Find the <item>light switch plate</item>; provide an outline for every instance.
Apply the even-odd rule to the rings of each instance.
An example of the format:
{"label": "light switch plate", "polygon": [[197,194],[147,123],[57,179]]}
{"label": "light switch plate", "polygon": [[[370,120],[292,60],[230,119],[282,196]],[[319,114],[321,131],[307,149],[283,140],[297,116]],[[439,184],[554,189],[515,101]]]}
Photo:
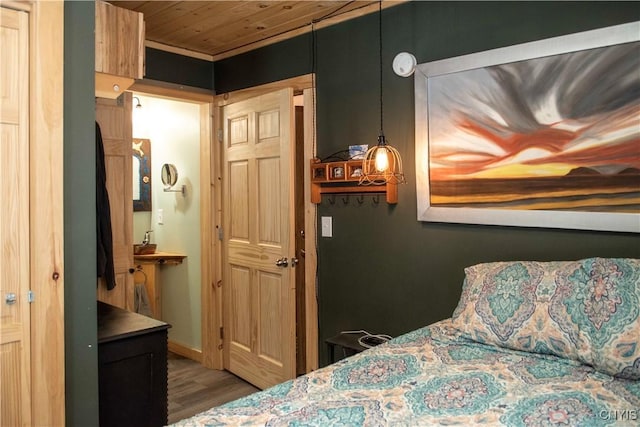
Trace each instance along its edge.
{"label": "light switch plate", "polygon": [[332,217],[328,216],[322,216],[321,219],[321,236],[324,237],[332,237]]}
{"label": "light switch plate", "polygon": [[163,224],[163,209],[157,209],[157,224]]}

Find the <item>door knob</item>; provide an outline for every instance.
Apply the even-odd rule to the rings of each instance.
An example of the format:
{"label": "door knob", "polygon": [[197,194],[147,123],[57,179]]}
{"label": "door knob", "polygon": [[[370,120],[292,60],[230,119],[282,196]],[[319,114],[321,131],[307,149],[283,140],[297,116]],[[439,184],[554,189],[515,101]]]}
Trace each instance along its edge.
{"label": "door knob", "polygon": [[296,266],[299,262],[298,258],[296,257],[292,257],[291,262],[291,266],[292,268]]}
{"label": "door knob", "polygon": [[6,294],[5,295],[5,303],[8,305],[12,305],[16,303],[17,299],[17,297],[15,293],[8,293]]}
{"label": "door knob", "polygon": [[288,265],[288,259],[285,257],[279,259],[275,261],[276,266],[281,267],[287,267]]}

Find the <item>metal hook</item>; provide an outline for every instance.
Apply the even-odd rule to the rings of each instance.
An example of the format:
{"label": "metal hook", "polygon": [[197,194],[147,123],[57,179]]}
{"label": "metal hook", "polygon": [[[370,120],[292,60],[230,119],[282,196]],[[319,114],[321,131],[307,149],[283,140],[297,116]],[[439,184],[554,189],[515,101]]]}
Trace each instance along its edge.
{"label": "metal hook", "polygon": [[349,195],[347,195],[342,197],[343,204],[347,205],[349,202]]}
{"label": "metal hook", "polygon": [[379,195],[375,195],[373,198],[373,203],[376,205],[380,204],[379,203],[379,197],[380,197]]}
{"label": "metal hook", "polygon": [[335,194],[331,195],[329,198],[329,200],[328,198],[330,204],[333,205],[335,204]]}
{"label": "metal hook", "polygon": [[362,205],[364,201],[364,197],[361,193],[356,199],[356,200],[360,206],[361,205]]}
{"label": "metal hook", "polygon": [[144,280],[143,284],[146,284],[148,279],[146,274],[141,265],[137,265],[134,271],[134,282],[135,280],[135,273],[142,273]]}

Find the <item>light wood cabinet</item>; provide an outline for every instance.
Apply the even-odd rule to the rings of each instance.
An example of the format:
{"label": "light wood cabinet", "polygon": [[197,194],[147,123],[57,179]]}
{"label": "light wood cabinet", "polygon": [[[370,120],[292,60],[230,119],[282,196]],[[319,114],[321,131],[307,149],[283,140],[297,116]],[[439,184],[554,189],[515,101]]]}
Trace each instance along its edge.
{"label": "light wood cabinet", "polygon": [[145,31],[143,14],[138,12],[114,6],[103,1],[97,0],[95,10],[95,20],[96,24],[95,41],[96,97],[116,98],[134,83],[134,79],[142,79],[144,74],[144,45]]}

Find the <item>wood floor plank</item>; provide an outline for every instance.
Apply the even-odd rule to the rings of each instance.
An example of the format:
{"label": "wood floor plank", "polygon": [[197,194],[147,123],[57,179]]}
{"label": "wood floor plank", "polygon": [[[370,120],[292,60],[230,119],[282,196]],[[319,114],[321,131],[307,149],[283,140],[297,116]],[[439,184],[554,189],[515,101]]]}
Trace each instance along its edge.
{"label": "wood floor plank", "polygon": [[168,420],[170,424],[192,416],[211,408],[245,396],[260,390],[227,371],[212,370],[204,367],[199,363],[176,354],[169,352],[168,357]]}

